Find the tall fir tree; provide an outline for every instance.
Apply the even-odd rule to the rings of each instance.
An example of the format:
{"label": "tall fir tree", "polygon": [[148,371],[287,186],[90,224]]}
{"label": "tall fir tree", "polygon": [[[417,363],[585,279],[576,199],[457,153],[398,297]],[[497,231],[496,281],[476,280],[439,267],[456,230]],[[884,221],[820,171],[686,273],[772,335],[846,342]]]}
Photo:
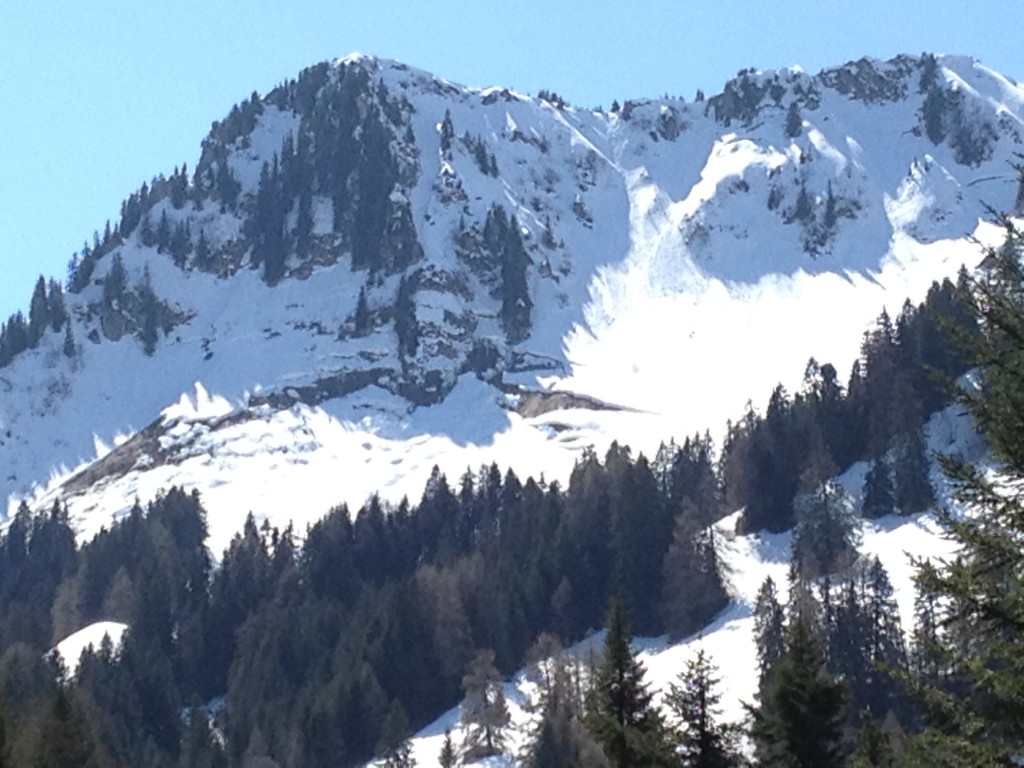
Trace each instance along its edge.
{"label": "tall fir tree", "polygon": [[754,608],[754,633],[759,673],[759,693],[763,701],[767,689],[767,685],[776,664],[785,652],[785,616],[783,608],[779,601],[776,586],[769,575],[759,589]]}
{"label": "tall fir tree", "polygon": [[736,743],[736,734],[731,726],[720,722],[721,713],[720,708],[721,695],[717,690],[720,680],[717,675],[717,669],[707,656],[704,650],[700,649],[696,657],[688,660],[685,670],[680,674],[677,682],[669,683],[669,690],[665,696],[665,703],[676,720],[675,734],[672,739],[676,753],[682,765],[688,768],[729,768],[740,765],[740,758]]}
{"label": "tall fir tree", "polygon": [[631,647],[631,637],[621,601],[614,597],[609,611],[604,648],[588,692],[586,724],[603,749],[608,760],[614,768],[632,768],[636,766],[666,766],[671,764],[671,751],[667,744],[664,724],[652,701],[652,695],[644,678],[646,671]]}
{"label": "tall fir tree", "polygon": [[757,709],[752,710],[753,720],[751,734],[754,742],[759,765],[783,768],[840,768],[844,767],[848,750],[844,740],[844,728],[846,713],[846,692],[844,684],[831,676],[825,667],[825,658],[810,618],[802,611],[794,616],[788,631],[786,652],[772,674],[765,699]]}

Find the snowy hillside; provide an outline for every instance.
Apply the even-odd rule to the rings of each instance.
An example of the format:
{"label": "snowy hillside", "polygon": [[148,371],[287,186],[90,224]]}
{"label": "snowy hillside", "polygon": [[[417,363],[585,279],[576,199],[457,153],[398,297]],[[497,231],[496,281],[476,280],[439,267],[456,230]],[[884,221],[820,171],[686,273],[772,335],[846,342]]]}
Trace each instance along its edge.
{"label": "snowy hillside", "polygon": [[[739,511],[716,524],[717,546],[730,595],[730,604],[701,632],[676,644],[669,643],[666,637],[635,639],[635,646],[647,670],[647,681],[658,700],[701,648],[721,671],[722,721],[742,724],[747,715],[744,705],[756,702],[758,679],[753,610],[759,588],[768,576],[778,586],[780,602],[787,600],[792,540],[792,533],[736,535],[735,530]],[[930,513],[907,516],[895,515],[861,522],[861,543],[859,549],[862,562],[878,557],[891,578],[904,632],[909,633],[914,624],[914,589],[911,559],[947,559],[954,555],[953,545],[944,536]],[[959,406],[952,406],[932,416],[926,428],[929,454],[944,453],[970,462],[984,458],[985,448],[970,419]],[[533,738],[534,718],[528,707],[537,700],[537,687],[529,670],[522,670],[504,686],[512,719],[509,754],[515,754]],[[411,744],[418,765],[436,765],[446,731],[450,732],[454,744],[460,744],[466,733],[460,723],[460,708],[456,707],[416,735]],[[861,461],[837,479],[859,506],[867,466]],[[595,633],[569,650],[586,664],[602,649],[604,631]],[[931,475],[939,504],[956,507],[947,481],[935,463]]]}
{"label": "snowy hillside", "polygon": [[[752,399],[758,406],[778,380],[793,391],[810,356],[848,371],[863,331],[882,308],[920,300],[931,283],[980,258],[973,236],[991,242],[999,233],[980,223],[988,206],[1009,210],[1018,188],[1009,161],[1021,147],[1024,88],[968,59],[949,57],[856,62],[812,76],[797,70],[744,72],[705,102],[633,100],[611,113],[592,112],[495,88],[465,88],[395,62],[356,56],[318,67],[233,112],[206,138],[193,176],[175,174],[128,198],[120,227],[79,265],[77,291],[67,294],[72,343],[50,330],[0,371],[0,486],[10,514],[25,495],[36,508],[63,497],[83,538],[172,483],[199,489],[211,514],[211,550],[219,553],[248,513],[298,528],[343,500],[357,505],[375,490],[392,499],[418,494],[435,463],[452,476],[491,460],[525,475],[565,478],[581,448],[615,440],[649,452],[662,440],[709,428],[714,435]],[[294,488],[302,488],[301,509],[289,502]]]}

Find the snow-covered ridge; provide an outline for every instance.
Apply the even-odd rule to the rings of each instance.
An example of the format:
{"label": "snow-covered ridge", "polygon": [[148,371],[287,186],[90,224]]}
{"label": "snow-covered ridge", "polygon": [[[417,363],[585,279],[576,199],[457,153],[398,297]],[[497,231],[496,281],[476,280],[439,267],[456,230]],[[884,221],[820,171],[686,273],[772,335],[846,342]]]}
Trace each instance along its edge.
{"label": "snow-covered ridge", "polygon": [[[468,89],[396,62],[355,55],[331,64],[317,91],[290,102],[286,88],[228,119],[205,141],[193,197],[178,208],[163,185],[148,218],[189,229],[193,251],[179,264],[144,241],[138,226],[97,262],[89,284],[68,299],[76,350],[69,358],[53,331],[0,372],[0,488],[11,509],[24,494],[39,506],[64,496],[83,537],[171,483],[199,488],[211,513],[211,548],[217,553],[249,511],[285,525],[284,515],[312,519],[342,500],[358,505],[371,493],[418,494],[434,463],[451,475],[492,460],[527,474],[563,479],[582,447],[618,441],[651,452],[659,441],[709,427],[717,435],[749,398],[761,403],[778,381],[795,391],[809,356],[845,371],[858,354],[861,334],[881,309],[921,299],[930,283],[980,258],[973,236],[992,242],[1000,231],[980,223],[988,207],[1010,209],[1017,189],[1010,160],[1020,148],[1024,90],[971,60],[937,56],[931,88],[954,97],[929,136],[920,84],[926,60],[861,61],[811,76],[794,69],[742,74],[720,93],[736,96],[728,123],[709,100],[629,101],[614,113],[597,113],[492,88]],[[351,212],[315,187],[309,197],[311,254],[285,253],[282,279],[269,286],[255,260],[252,230],[262,169],[302,132],[314,105],[338,94],[349,82],[353,121],[378,120],[385,130],[395,184],[382,194],[385,251],[410,244],[411,264],[375,272],[353,268]],[[497,205],[516,218],[525,254],[532,323],[524,340],[512,340],[501,320],[500,273],[486,244],[488,213]],[[102,310],[104,284],[117,256],[133,291],[148,277],[171,322],[147,357],[126,304]],[[623,409],[516,412],[519,389],[570,391]],[[420,329],[418,348],[403,350],[396,310],[400,288],[415,277],[409,301]],[[226,206],[205,180],[224,163],[241,187],[237,208]],[[954,127],[983,138],[978,162],[965,162]],[[98,446],[108,446],[117,472],[97,471]],[[216,260],[201,265],[195,251],[201,233]],[[303,487],[304,509],[282,502],[292,487]],[[283,218],[287,233],[299,227],[297,200]],[[355,327],[361,294],[366,301],[366,327]]]}

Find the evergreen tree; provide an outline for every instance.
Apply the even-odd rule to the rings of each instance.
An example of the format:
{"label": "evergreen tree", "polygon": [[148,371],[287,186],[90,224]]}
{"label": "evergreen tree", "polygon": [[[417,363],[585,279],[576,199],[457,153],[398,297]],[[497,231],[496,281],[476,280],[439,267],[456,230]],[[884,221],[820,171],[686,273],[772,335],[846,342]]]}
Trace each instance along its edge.
{"label": "evergreen tree", "polygon": [[720,716],[717,669],[707,657],[704,650],[700,649],[696,658],[688,660],[686,668],[679,676],[678,681],[670,684],[664,701],[677,721],[677,735],[673,738],[676,753],[681,759],[682,765],[694,768],[726,768],[739,765],[740,761],[732,728],[719,722]]}
{"label": "evergreen tree", "polygon": [[778,600],[776,586],[769,575],[762,584],[757,595],[753,612],[754,624],[754,633],[759,673],[759,691],[763,701],[774,666],[785,652],[785,615],[782,607]]}
{"label": "evergreen tree", "polygon": [[209,269],[211,258],[210,244],[205,235],[205,231],[201,228],[198,237],[194,252],[194,263],[196,267],[201,270]]}
{"label": "evergreen tree", "polygon": [[51,329],[59,332],[68,320],[68,312],[62,286],[57,280],[51,278],[48,285],[48,295],[47,299],[48,313]]}
{"label": "evergreen tree", "polygon": [[354,328],[356,336],[365,336],[369,330],[370,322],[370,315],[364,286],[360,288],[360,291],[358,296],[354,319]]}
{"label": "evergreen tree", "polygon": [[631,648],[631,638],[621,602],[617,598],[612,600],[606,630],[604,649],[588,693],[586,724],[603,749],[611,765],[617,768],[670,765],[671,753],[667,746],[664,727],[658,712],[652,703],[652,696],[644,679],[645,669]]}
{"label": "evergreen tree", "polygon": [[802,119],[800,113],[799,104],[794,99],[789,106],[787,112],[784,130],[787,137],[794,138],[800,135],[802,131]]}
{"label": "evergreen tree", "polygon": [[65,334],[62,349],[65,356],[70,359],[74,357],[77,351],[73,333],[72,325],[69,321],[65,327]]}
{"label": "evergreen tree", "polygon": [[793,538],[793,557],[801,575],[807,578],[814,578],[846,567],[856,559],[856,549],[859,536],[849,497],[837,483],[827,480],[811,492],[802,494],[794,501],[797,523]]}
{"label": "evergreen tree", "polygon": [[1024,741],[1024,646],[1019,639],[1024,627],[1024,509],[1020,489],[1024,473],[1024,235],[1006,221],[1006,243],[988,251],[984,269],[970,284],[972,303],[983,330],[973,349],[981,371],[981,389],[959,395],[985,436],[999,476],[945,456],[942,467],[954,485],[955,498],[971,512],[962,516],[940,509],[937,519],[959,548],[957,560],[919,568],[917,578],[923,595],[936,598],[940,625],[967,627],[971,643],[959,646],[946,637],[944,659],[958,685],[924,689],[931,727],[920,743],[934,765],[1010,765],[1016,761]]}
{"label": "evergreen tree", "polygon": [[116,253],[113,257],[110,268],[103,284],[103,300],[106,306],[112,308],[119,308],[118,304],[127,287],[127,278],[123,262],[120,253]]}
{"label": "evergreen tree", "polygon": [[513,216],[509,222],[501,252],[501,295],[502,303],[500,316],[506,335],[513,344],[523,341],[529,333],[531,323],[532,301],[529,294],[528,277],[528,270],[531,260],[524,247],[517,218]]}
{"label": "evergreen tree", "polygon": [[846,692],[843,683],[834,679],[825,668],[824,655],[808,616],[799,611],[794,617],[788,631],[786,652],[777,665],[770,681],[766,697],[759,708],[753,711],[752,735],[760,765],[790,768],[839,768],[844,766],[847,752],[843,731],[846,712]]}
{"label": "evergreen tree", "polygon": [[505,733],[510,721],[510,715],[504,695],[503,682],[494,664],[494,651],[483,650],[478,652],[462,682],[465,698],[462,705],[461,715],[462,723],[469,728],[466,738],[465,747],[466,759],[475,760],[500,754],[504,751]]}
{"label": "evergreen tree", "polygon": [[43,276],[39,276],[34,289],[30,304],[28,330],[29,347],[36,347],[50,322],[49,305],[47,300],[46,283]]}
{"label": "evergreen tree", "polygon": [[869,711],[865,710],[861,713],[856,749],[850,757],[849,768],[896,768],[896,756],[890,735],[871,715]]}
{"label": "evergreen tree", "polygon": [[930,466],[927,456],[923,430],[919,428],[902,435],[896,442],[893,451],[894,457],[893,466],[896,488],[896,502],[901,514],[911,514],[930,508],[935,501],[934,492],[929,479]]}
{"label": "evergreen tree", "polygon": [[454,768],[458,761],[456,751],[451,738],[451,734],[450,730],[446,730],[444,736],[444,741],[438,757],[438,764],[440,768]]}
{"label": "evergreen tree", "polygon": [[100,768],[106,764],[101,748],[97,744],[91,728],[80,706],[74,699],[71,692],[63,687],[59,687],[48,714],[41,725],[34,768]]}
{"label": "evergreen tree", "polygon": [[148,266],[146,266],[142,281],[138,288],[138,292],[140,304],[141,324],[139,335],[146,355],[150,356],[154,354],[158,338],[160,305],[153,288]]}
{"label": "evergreen tree", "polygon": [[896,508],[896,494],[891,465],[887,457],[884,454],[871,463],[865,478],[863,494],[862,516],[872,519],[895,513]]}

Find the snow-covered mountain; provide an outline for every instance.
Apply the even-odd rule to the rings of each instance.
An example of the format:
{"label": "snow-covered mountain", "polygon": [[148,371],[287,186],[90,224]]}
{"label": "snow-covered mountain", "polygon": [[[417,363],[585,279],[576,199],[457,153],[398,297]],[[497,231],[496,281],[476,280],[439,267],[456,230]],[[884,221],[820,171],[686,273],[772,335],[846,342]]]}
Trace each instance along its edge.
{"label": "snow-covered mountain", "polygon": [[930,283],[980,258],[974,238],[994,239],[985,211],[1012,209],[1018,189],[1011,161],[1023,142],[1024,88],[972,60],[943,56],[855,62],[811,76],[797,69],[740,73],[720,94],[698,101],[633,99],[607,113],[572,108],[552,93],[537,99],[500,88],[466,88],[396,62],[353,56],[306,70],[297,79],[242,103],[205,138],[194,172],[161,177],[126,200],[120,222],[95,250],[81,255],[67,298],[71,333],[49,330],[0,371],[0,487],[11,513],[22,497],[39,507],[63,497],[83,538],[172,483],[199,489],[210,512],[211,550],[219,553],[247,513],[297,527],[341,501],[359,504],[371,493],[418,495],[434,464],[453,475],[492,460],[526,474],[563,478],[582,448],[616,440],[650,452],[660,440],[709,428],[717,435],[749,398],[761,403],[777,381],[796,389],[809,356],[849,370],[863,331],[882,309],[921,299]]}

